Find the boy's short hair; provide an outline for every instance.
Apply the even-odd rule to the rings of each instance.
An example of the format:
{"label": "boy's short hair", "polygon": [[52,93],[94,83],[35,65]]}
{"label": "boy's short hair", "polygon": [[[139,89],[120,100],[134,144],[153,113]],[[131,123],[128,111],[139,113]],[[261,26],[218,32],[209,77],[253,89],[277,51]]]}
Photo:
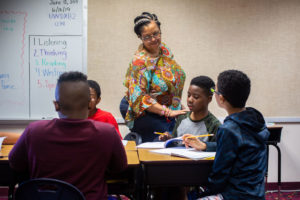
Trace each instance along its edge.
{"label": "boy's short hair", "polygon": [[68,72],[65,72],[59,76],[57,83],[57,84],[61,84],[63,82],[75,82],[80,81],[87,82],[87,76],[84,74],[80,72],[76,71],[72,71]]}
{"label": "boy's short hair", "polygon": [[60,75],[57,81],[57,85],[55,91],[55,98],[58,102],[59,98],[59,92],[60,84],[64,82],[77,82],[81,81],[87,83],[87,76],[81,72],[75,71],[71,71],[69,72],[65,72]]}
{"label": "boy's short hair", "polygon": [[92,80],[88,80],[88,83],[89,87],[94,89],[97,95],[97,98],[100,98],[101,96],[101,91],[100,86],[96,81]]}
{"label": "boy's short hair", "polygon": [[208,96],[212,96],[213,94],[211,90],[211,88],[214,88],[215,86],[215,84],[213,80],[207,76],[198,76],[194,78],[193,78],[190,83],[190,85],[195,85],[203,89],[204,90],[206,95]]}
{"label": "boy's short hair", "polygon": [[88,103],[90,100],[90,94],[89,87],[87,81],[87,76],[81,72],[75,71],[71,71],[69,72],[65,72],[59,76],[55,92],[55,98],[58,103],[63,110],[66,111],[72,111],[80,109],[84,109],[88,107]]}
{"label": "boy's short hair", "polygon": [[251,82],[247,75],[244,73],[240,71],[236,70],[227,70],[219,74],[217,84],[218,90],[231,105],[232,107],[239,108],[245,107],[246,102],[249,96],[251,87]]}

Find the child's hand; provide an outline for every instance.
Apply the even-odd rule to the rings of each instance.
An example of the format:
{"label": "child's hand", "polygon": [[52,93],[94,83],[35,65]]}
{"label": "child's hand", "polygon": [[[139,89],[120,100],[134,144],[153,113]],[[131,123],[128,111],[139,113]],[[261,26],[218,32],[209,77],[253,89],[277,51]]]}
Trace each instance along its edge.
{"label": "child's hand", "polygon": [[197,150],[206,150],[206,145],[205,143],[201,141],[196,138],[192,137],[195,135],[190,134],[186,134],[182,136],[183,140],[183,144],[184,143],[186,148],[191,147],[196,149]]}
{"label": "child's hand", "polygon": [[164,133],[164,134],[159,136],[159,140],[161,141],[165,141],[172,138],[173,137],[169,134],[171,133],[165,132]]}

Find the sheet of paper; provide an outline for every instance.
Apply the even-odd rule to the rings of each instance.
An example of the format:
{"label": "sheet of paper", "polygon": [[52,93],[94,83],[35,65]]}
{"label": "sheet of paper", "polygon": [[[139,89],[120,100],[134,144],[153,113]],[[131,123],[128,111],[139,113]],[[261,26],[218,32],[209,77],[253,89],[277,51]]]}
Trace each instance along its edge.
{"label": "sheet of paper", "polygon": [[128,141],[129,140],[122,140],[123,147],[124,146],[126,146]]}
{"label": "sheet of paper", "polygon": [[151,150],[151,152],[163,154],[169,155],[182,157],[189,158],[193,160],[197,160],[214,157],[216,152],[208,152],[198,151],[192,148],[187,149],[183,148],[164,148],[166,149]]}
{"label": "sheet of paper", "polygon": [[4,140],[6,137],[0,137],[0,152],[2,148],[2,144]]}
{"label": "sheet of paper", "polygon": [[153,148],[158,149],[164,148],[164,143],[166,142],[146,142],[141,144],[140,144],[136,147],[139,148],[151,148],[149,149]]}

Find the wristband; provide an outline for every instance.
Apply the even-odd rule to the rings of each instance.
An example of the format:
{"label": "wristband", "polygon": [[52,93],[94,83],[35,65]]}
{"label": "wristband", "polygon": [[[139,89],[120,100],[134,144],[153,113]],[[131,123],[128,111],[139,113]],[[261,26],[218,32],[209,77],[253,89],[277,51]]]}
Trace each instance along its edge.
{"label": "wristband", "polygon": [[166,107],[165,105],[162,105],[162,109],[163,109],[161,112],[161,116],[164,116],[165,115]]}

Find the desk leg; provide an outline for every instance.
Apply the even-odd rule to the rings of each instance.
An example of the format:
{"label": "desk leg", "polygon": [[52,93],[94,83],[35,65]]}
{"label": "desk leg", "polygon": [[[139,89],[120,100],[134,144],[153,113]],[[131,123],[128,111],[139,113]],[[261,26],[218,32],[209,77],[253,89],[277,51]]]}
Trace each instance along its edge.
{"label": "desk leg", "polygon": [[[277,181],[278,189],[278,199],[280,199],[281,185],[281,151],[278,145],[276,144],[278,143],[270,143],[268,144],[273,146],[277,149],[278,157],[278,183]],[[267,150],[269,150],[268,148]]]}
{"label": "desk leg", "polygon": [[[269,164],[268,166],[269,160],[269,145],[267,145],[267,162],[266,167],[265,180],[265,185],[266,183],[265,187],[267,185],[268,177],[268,168]],[[265,189],[266,191],[266,188]]]}
{"label": "desk leg", "polygon": [[278,145],[277,147],[277,144],[272,145],[277,149],[278,153],[278,193],[280,197],[281,185],[281,151],[279,147]]}

